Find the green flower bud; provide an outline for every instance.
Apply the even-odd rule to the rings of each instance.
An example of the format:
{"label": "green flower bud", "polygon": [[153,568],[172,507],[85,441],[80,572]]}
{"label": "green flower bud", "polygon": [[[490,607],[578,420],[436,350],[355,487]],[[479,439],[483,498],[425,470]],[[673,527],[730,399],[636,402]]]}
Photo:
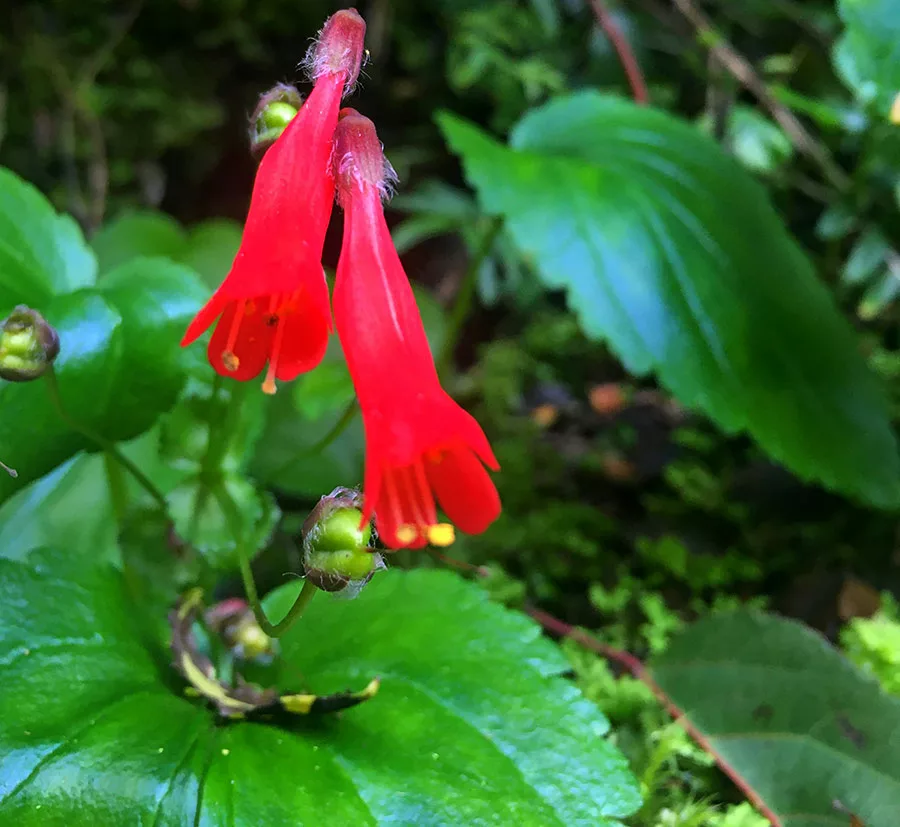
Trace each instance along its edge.
{"label": "green flower bud", "polygon": [[25,306],[21,305],[16,307],[6,320],[0,326],[0,378],[13,382],[21,382],[30,381],[41,377],[52,364],[59,352],[59,337],[54,328],[47,323],[40,313]]}
{"label": "green flower bud", "polygon": [[296,115],[298,111],[296,107],[284,101],[272,101],[262,112],[260,116],[260,125],[266,129],[276,129],[282,132],[290,122]]}
{"label": "green flower bud", "polygon": [[251,119],[250,143],[252,153],[260,159],[264,153],[280,136],[286,127],[296,115],[304,100],[295,88],[286,84],[279,84],[261,97]]}
{"label": "green flower bud", "polygon": [[362,523],[360,493],[349,489],[339,488],[322,498],[305,521],[303,530],[304,565],[307,579],[321,590],[355,595],[371,578],[375,571],[384,566],[381,556],[370,547],[372,536],[371,522]]}

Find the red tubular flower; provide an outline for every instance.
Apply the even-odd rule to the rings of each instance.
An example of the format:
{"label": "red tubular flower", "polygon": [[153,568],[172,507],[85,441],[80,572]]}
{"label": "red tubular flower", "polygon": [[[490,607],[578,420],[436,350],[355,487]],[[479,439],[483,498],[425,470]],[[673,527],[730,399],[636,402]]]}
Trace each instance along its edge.
{"label": "red tubular flower", "polygon": [[242,381],[252,380],[268,365],[262,390],[275,393],[275,380],[289,380],[315,367],[322,359],[332,327],[328,288],[320,261],[334,198],[334,179],[330,161],[341,98],[357,79],[362,59],[365,24],[355,10],[343,10],[328,19],[307,61],[316,85],[304,105],[266,153],[258,169],[241,245],[228,276],[188,327],[181,345],[189,345],[219,319],[209,344],[208,359],[217,373]]}
{"label": "red tubular flower", "polygon": [[448,518],[465,533],[481,533],[498,516],[501,508],[498,494],[484,464],[497,471],[499,467],[483,431],[473,417],[456,404],[441,387],[413,293],[394,246],[384,216],[382,202],[392,171],[387,165],[372,122],[352,110],[342,110],[335,138],[335,167],[339,201],[345,213],[344,235],[333,299],[336,324],[363,415],[367,443],[363,509],[365,521],[374,513],[379,534],[386,546],[394,548],[450,544],[454,538],[453,526],[437,522],[435,497]]}

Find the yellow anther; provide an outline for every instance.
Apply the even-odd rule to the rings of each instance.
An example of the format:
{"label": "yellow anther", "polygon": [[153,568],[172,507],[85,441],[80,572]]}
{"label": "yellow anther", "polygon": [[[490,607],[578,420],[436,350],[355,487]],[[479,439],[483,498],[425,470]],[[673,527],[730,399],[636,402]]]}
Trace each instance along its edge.
{"label": "yellow anther", "polygon": [[453,544],[455,540],[455,529],[450,523],[439,523],[434,525],[429,526],[427,530],[427,537],[430,544],[434,546],[443,547],[447,547]]}
{"label": "yellow anther", "polygon": [[240,360],[232,351],[227,350],[222,353],[222,362],[227,371],[233,372],[237,371],[240,365]]}
{"label": "yellow anther", "polygon": [[419,537],[419,531],[414,525],[408,524],[404,524],[398,527],[396,534],[397,539],[400,544],[405,545],[411,544],[413,542]]}
{"label": "yellow anther", "polygon": [[277,389],[273,376],[267,376],[262,384],[262,391],[268,395],[273,395],[276,393]]}

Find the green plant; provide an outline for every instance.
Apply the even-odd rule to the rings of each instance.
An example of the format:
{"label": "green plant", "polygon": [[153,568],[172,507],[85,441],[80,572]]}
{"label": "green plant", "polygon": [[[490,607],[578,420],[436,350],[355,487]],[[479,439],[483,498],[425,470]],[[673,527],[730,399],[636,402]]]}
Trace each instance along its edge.
{"label": "green plant", "polygon": [[882,595],[882,606],[872,617],[856,617],[851,619],[841,631],[841,643],[849,658],[858,666],[875,677],[886,691],[896,695],[900,693],[900,619],[897,602],[888,592]]}
{"label": "green plant", "polygon": [[[393,241],[423,282],[414,291],[443,385],[479,418],[499,459],[503,514],[484,535],[460,537],[449,551],[386,553],[359,518],[366,436],[343,350],[333,337],[321,363],[270,398],[211,371],[199,348],[177,347],[190,318],[230,269],[243,236],[239,223],[207,214],[243,216],[252,167],[242,118],[260,88],[287,75],[326,4],[287,9],[280,0],[158,7],[24,2],[0,36],[6,85],[0,88],[2,160],[46,193],[4,168],[0,181],[0,372],[0,408],[0,664],[6,688],[0,735],[0,824],[166,822],[595,824],[800,827],[804,817],[894,827],[896,701],[897,602],[885,591],[878,614],[846,623],[839,636],[850,663],[803,624],[760,611],[771,607],[833,634],[843,616],[833,597],[848,572],[890,586],[900,479],[896,437],[898,197],[896,16],[889,2],[752,3],[448,2],[368,4],[370,63],[359,107],[378,116],[380,138],[401,176]],[[354,277],[369,284],[390,251],[385,230],[374,255],[354,260]],[[422,365],[399,359],[381,390]],[[267,123],[266,143],[291,119],[292,108]],[[272,324],[280,325],[285,298],[276,290]],[[564,640],[561,653],[534,621]],[[432,518],[439,545],[453,536]],[[385,314],[359,328],[386,330]]]}

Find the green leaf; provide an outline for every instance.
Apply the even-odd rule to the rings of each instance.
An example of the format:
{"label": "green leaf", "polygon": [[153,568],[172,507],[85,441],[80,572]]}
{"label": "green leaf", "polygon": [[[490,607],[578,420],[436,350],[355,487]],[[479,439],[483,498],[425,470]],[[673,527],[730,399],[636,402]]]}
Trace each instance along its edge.
{"label": "green leaf", "polygon": [[228,273],[239,248],[243,229],[238,223],[227,219],[212,219],[193,226],[187,240],[187,246],[177,260],[195,270],[210,288],[217,288]]}
{"label": "green leaf", "polygon": [[[60,334],[61,350],[56,365],[61,397],[68,416],[73,421],[115,442],[132,439],[150,428],[160,415],[172,407],[185,380],[189,355],[178,346],[183,330],[206,296],[206,291],[191,270],[162,259],[137,259],[106,275],[98,287],[56,297],[39,309]],[[28,383],[0,385],[0,457],[19,472],[19,478],[0,477],[0,502],[81,450],[97,448],[95,444],[67,426],[53,406],[44,379]]]}
{"label": "green leaf", "polygon": [[351,378],[344,362],[336,360],[326,360],[312,371],[299,377],[295,383],[291,392],[297,409],[306,419],[315,420],[322,416],[332,415],[342,410],[353,401],[355,394]]}
{"label": "green leaf", "polygon": [[846,827],[848,815],[834,809],[836,800],[869,827],[896,827],[900,797],[900,743],[895,736],[900,727],[900,700],[884,694],[873,680],[859,671],[817,634],[796,622],[769,615],[745,612],[709,617],[696,623],[671,642],[668,649],[651,663],[652,676],[727,761],[781,818],[784,827],[814,827],[831,824]]}
{"label": "green leaf", "polygon": [[98,260],[100,273],[106,273],[138,257],[160,257],[178,260],[188,252],[188,235],[175,219],[163,213],[151,210],[140,210],[123,214],[101,228],[93,238],[92,245]]}
{"label": "green leaf", "polygon": [[900,93],[900,19],[895,0],[838,0],[838,11],[846,28],[845,33],[836,47],[834,58],[838,72],[864,102],[873,102],[884,115],[889,114],[895,97]]}
{"label": "green leaf", "polygon": [[103,227],[93,239],[93,246],[99,260],[101,274],[138,257],[164,257],[186,265],[195,271],[209,288],[216,288],[228,273],[241,241],[242,229],[238,223],[228,219],[212,219],[196,224],[188,233],[172,216],[153,210],[127,212]]}
{"label": "green leaf", "polygon": [[[0,506],[0,556],[16,559],[24,558],[31,550],[44,547],[64,547],[71,556],[92,560],[118,561],[117,524],[105,458],[99,454],[79,454],[16,493]],[[169,493],[186,474],[164,463],[158,455],[159,435],[157,426],[132,442],[120,444],[118,449],[140,468],[163,493]],[[113,469],[118,471],[125,487],[125,505],[132,505],[143,500],[150,509],[158,509],[145,490],[110,459]]]}
{"label": "green leaf", "polygon": [[342,433],[320,450],[315,449],[341,420],[344,412],[336,408],[315,418],[308,418],[297,409],[293,393],[280,391],[267,405],[267,424],[250,465],[250,474],[262,484],[294,495],[316,499],[340,485],[352,485],[362,480],[364,445],[364,437],[361,419],[357,414]]}
{"label": "green leaf", "polygon": [[736,157],[750,170],[763,174],[770,174],[781,168],[793,155],[793,145],[781,128],[753,108],[742,106],[735,106],[730,113],[728,125],[728,141]]}
{"label": "green leaf", "polygon": [[664,113],[589,91],[560,99],[528,114],[513,132],[511,149],[500,145],[473,126],[447,114],[439,118],[446,137],[463,162],[487,212],[504,216],[517,246],[532,258],[547,287],[565,288],[587,334],[609,341],[630,372],[641,376],[652,371],[686,406],[705,410],[727,432],[749,431],[771,455],[800,475],[885,507],[900,503],[900,463],[883,390],[862,359],[855,334],[770,205],[761,187],[713,143],[693,128]]}
{"label": "green leaf", "polygon": [[874,277],[877,271],[882,270],[891,248],[884,236],[879,230],[870,228],[861,234],[850,253],[844,265],[841,277],[843,283],[849,285],[858,285],[866,283]]}
{"label": "green leaf", "polygon": [[205,476],[189,477],[168,495],[169,514],[178,537],[192,546],[213,569],[222,571],[237,570],[238,564],[234,525],[239,525],[251,556],[255,556],[268,542],[280,516],[280,512],[272,496],[266,492],[259,492],[246,480],[235,474],[226,474],[217,479],[211,486]]}
{"label": "green leaf", "polygon": [[[161,458],[172,465],[189,473],[202,473],[206,476],[212,476],[220,470],[239,474],[246,469],[252,449],[260,437],[264,424],[268,397],[259,391],[258,386],[226,381],[214,375],[204,360],[200,371],[192,374],[176,407],[162,420],[159,451]],[[210,444],[214,442],[225,439],[224,445]]]}
{"label": "green leaf", "polygon": [[63,293],[93,284],[98,266],[78,226],[71,217],[57,214],[50,203],[38,190],[7,169],[0,167],[0,314],[5,315],[15,304],[22,303],[37,307],[55,294]]}
{"label": "green leaf", "polygon": [[87,554],[90,558],[115,559],[116,526],[106,480],[103,455],[79,455],[64,463],[47,475],[17,493],[0,506],[0,555],[13,559],[23,558],[32,550],[50,545],[67,548],[72,555]]}
{"label": "green leaf", "polygon": [[[160,641],[145,645],[151,630],[124,591],[120,575],[110,568],[76,562],[64,553],[44,551],[23,562],[0,560],[0,668],[4,682],[4,714],[0,720],[0,821],[7,824],[118,827],[124,824],[231,824],[237,827],[296,827],[300,825],[421,824],[612,825],[638,808],[639,792],[622,756],[604,738],[608,723],[561,674],[568,668],[564,658],[529,619],[489,602],[479,588],[442,571],[389,572],[376,578],[356,601],[317,598],[298,627],[283,639],[279,687],[296,691],[303,680],[317,693],[353,687],[377,674],[383,678],[380,693],[372,700],[331,720],[280,726],[273,722],[221,724],[200,701],[185,698]],[[287,586],[269,601],[269,610],[286,609],[297,590]]]}

